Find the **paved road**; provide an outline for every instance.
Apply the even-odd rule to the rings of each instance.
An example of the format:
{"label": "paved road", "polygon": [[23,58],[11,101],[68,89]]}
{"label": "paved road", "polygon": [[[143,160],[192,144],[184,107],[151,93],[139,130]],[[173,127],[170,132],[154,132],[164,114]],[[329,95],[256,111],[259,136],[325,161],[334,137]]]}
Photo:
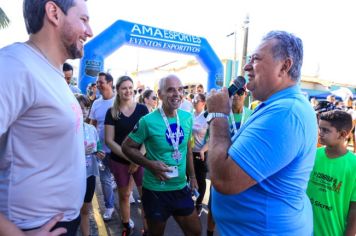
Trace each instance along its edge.
{"label": "paved road", "polygon": [[[113,236],[117,236],[121,235],[122,228],[119,211],[119,207],[117,199],[117,191],[115,191],[116,197],[115,212],[111,221],[103,222],[101,216],[104,211],[103,195],[101,189],[100,183],[97,177],[96,194],[95,193],[96,198],[93,202],[93,212],[91,215],[91,235],[95,235],[104,236],[108,235]],[[141,236],[142,224],[141,211],[140,206],[140,202],[137,190],[135,188],[134,192],[134,196],[136,203],[131,204],[131,217],[135,223],[134,234],[133,232],[132,236]],[[183,236],[183,233],[172,217],[168,221],[166,226],[165,235],[174,236]],[[207,179],[207,191],[203,202],[204,204],[204,208],[201,217],[200,217],[202,225],[202,235],[206,235],[207,213],[207,201],[208,201],[210,181]],[[216,231],[214,235],[219,235]]]}

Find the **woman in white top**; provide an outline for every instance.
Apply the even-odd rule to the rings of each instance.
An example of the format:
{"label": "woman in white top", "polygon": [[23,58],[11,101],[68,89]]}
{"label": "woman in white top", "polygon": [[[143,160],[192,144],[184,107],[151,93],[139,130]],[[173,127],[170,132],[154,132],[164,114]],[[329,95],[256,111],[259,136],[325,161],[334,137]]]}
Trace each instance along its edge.
{"label": "woman in white top", "polygon": [[208,146],[207,139],[207,135],[208,125],[205,117],[204,116],[205,108],[205,104],[206,98],[204,94],[196,94],[193,100],[194,111],[193,116],[194,114],[193,121],[193,148],[192,148],[194,160],[194,165],[196,177],[199,189],[198,188],[199,196],[196,201],[196,209],[199,216],[202,210],[202,201],[204,197],[206,188],[206,180],[207,166],[206,161]]}

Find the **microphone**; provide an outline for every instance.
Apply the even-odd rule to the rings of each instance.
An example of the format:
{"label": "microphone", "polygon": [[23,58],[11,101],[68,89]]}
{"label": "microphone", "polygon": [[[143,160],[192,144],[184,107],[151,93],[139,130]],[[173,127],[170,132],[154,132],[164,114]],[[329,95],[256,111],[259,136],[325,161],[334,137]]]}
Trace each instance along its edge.
{"label": "microphone", "polygon": [[228,89],[229,98],[230,97],[231,97],[235,95],[236,93],[241,92],[241,89],[243,89],[246,83],[246,81],[244,77],[242,76],[238,76],[233,82]]}
{"label": "microphone", "polygon": [[[234,79],[231,85],[230,85],[228,89],[228,93],[229,97],[231,97],[235,95],[237,93],[241,93],[245,91],[244,88],[244,87],[246,83],[246,79],[242,76],[238,76],[235,80]],[[208,111],[205,111],[204,114],[205,119],[208,115]]]}

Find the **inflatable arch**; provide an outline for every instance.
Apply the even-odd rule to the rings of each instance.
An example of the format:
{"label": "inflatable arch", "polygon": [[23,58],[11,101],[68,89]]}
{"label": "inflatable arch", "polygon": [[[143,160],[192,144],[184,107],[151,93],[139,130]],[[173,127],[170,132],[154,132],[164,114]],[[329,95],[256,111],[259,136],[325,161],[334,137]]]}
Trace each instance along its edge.
{"label": "inflatable arch", "polygon": [[118,20],[113,24],[89,42],[84,47],[84,57],[80,60],[79,83],[80,90],[85,93],[88,84],[95,81],[98,73],[104,70],[104,59],[123,45],[128,45],[140,47],[167,51],[195,56],[208,74],[207,87],[208,91],[213,88],[220,88],[223,84],[224,79],[223,72],[223,65],[205,38],[200,37],[177,32],[129,22],[121,20]]}

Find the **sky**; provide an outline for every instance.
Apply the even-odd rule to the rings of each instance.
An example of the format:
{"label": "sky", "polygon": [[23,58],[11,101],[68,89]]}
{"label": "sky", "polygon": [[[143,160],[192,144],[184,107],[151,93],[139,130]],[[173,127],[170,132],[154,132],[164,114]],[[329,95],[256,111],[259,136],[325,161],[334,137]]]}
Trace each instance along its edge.
{"label": "sky", "polygon": [[[237,57],[241,56],[242,40],[242,25],[247,14],[250,18],[249,31],[248,52],[252,52],[259,42],[262,36],[271,30],[286,30],[302,38],[304,45],[304,62],[302,71],[303,75],[313,76],[318,75],[320,79],[334,82],[352,84],[356,86],[356,77],[353,70],[354,66],[353,54],[356,53],[356,35],[354,5],[351,0],[342,0],[336,1],[326,0],[322,1],[316,0],[243,0],[182,0],[178,1],[162,0],[88,0],[87,4],[90,15],[90,23],[94,32],[94,37],[119,19],[164,29],[176,31],[206,38],[220,59],[232,59],[234,55],[234,37],[226,37],[232,32],[237,31],[236,50]],[[165,64],[173,62],[178,65],[194,58],[185,55],[132,47],[124,46],[107,58],[105,62],[105,68],[112,70],[114,76],[129,74],[137,69],[142,70],[153,68]],[[0,30],[0,48],[15,41],[26,41],[28,37],[25,28],[22,15],[22,0],[0,0],[0,6],[6,13],[12,22],[6,30]],[[203,69],[199,68],[195,72],[194,76],[199,77],[207,76]],[[79,64],[77,59],[73,64]],[[190,75],[183,75],[183,77],[190,77]]]}

